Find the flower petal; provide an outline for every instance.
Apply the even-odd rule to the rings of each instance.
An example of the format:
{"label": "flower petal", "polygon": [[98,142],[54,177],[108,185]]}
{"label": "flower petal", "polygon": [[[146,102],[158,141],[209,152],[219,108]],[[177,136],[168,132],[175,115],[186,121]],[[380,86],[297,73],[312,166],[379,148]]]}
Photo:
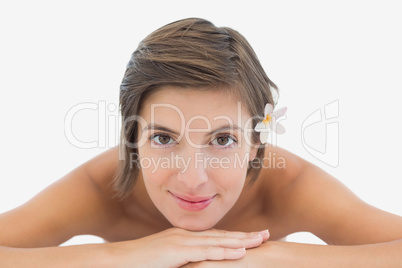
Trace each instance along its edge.
{"label": "flower petal", "polygon": [[269,131],[265,130],[265,131],[260,132],[260,142],[263,144],[267,143],[269,138]]}
{"label": "flower petal", "polygon": [[264,113],[264,117],[266,117],[267,114],[271,114],[273,110],[273,108],[272,104],[268,103],[265,105]]}
{"label": "flower petal", "polygon": [[275,125],[273,124],[272,123],[272,128],[275,133],[278,134],[284,134],[285,132],[285,130],[284,125],[283,127],[280,123],[276,122],[275,121]]}
{"label": "flower petal", "polygon": [[287,111],[287,107],[283,107],[273,112],[272,116],[276,118],[278,118],[284,115],[285,115],[285,114]]}
{"label": "flower petal", "polygon": [[259,132],[263,131],[267,129],[266,125],[262,122],[259,122],[254,129],[255,131]]}

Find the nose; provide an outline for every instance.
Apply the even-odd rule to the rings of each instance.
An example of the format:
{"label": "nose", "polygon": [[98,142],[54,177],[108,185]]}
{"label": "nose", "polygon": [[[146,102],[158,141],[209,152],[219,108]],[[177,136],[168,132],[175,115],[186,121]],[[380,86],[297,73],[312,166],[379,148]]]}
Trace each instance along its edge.
{"label": "nose", "polygon": [[208,181],[208,177],[205,164],[204,158],[204,154],[199,152],[194,152],[196,153],[190,154],[183,166],[179,171],[178,169],[177,179],[181,182],[186,185],[187,188],[192,189],[196,189],[203,184]]}

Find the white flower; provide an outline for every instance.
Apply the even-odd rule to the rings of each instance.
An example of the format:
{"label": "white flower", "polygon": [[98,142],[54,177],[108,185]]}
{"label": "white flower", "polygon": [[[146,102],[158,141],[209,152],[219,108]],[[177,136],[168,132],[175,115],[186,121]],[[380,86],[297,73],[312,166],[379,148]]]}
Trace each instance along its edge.
{"label": "white flower", "polygon": [[260,140],[262,144],[264,144],[268,142],[269,133],[271,130],[277,134],[281,134],[285,133],[285,129],[282,125],[277,122],[277,119],[285,114],[287,110],[287,107],[285,107],[281,108],[276,111],[273,112],[273,106],[269,103],[267,103],[264,110],[264,119],[260,122],[258,123],[254,129],[255,131],[260,132]]}

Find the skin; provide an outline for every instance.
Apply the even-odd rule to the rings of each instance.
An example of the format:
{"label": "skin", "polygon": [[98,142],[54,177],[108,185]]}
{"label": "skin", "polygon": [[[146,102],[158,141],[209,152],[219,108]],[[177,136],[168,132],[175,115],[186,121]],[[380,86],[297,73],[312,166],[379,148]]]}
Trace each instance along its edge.
{"label": "skin", "polygon": [[[250,129],[249,122],[250,115],[244,108],[240,112],[240,118],[236,106],[238,100],[223,90],[217,92],[207,91],[202,92],[194,90],[171,88],[167,87],[158,91],[145,101],[141,115],[150,126],[151,122],[163,129],[154,128],[141,132],[140,140],[144,135],[147,140],[152,139],[139,148],[140,159],[168,159],[173,154],[183,159],[183,163],[173,161],[169,161],[169,167],[165,168],[161,165],[150,165],[147,160],[141,168],[143,182],[151,199],[158,209],[174,226],[190,230],[198,231],[213,228],[235,204],[241,193],[246,180],[247,166],[236,162],[236,155],[247,163],[250,157],[254,158],[257,150],[248,142],[246,128]],[[197,212],[184,210],[177,205],[173,194],[188,197],[213,197],[212,203],[205,209]],[[170,107],[159,107],[152,110],[151,103],[167,103],[179,108],[180,113]],[[184,137],[179,141],[182,120],[186,123]],[[234,125],[243,129],[233,129]],[[162,131],[167,127],[172,131]],[[155,116],[152,121],[152,111]],[[161,144],[160,138],[165,144]]]}
{"label": "skin", "polygon": [[[8,232],[0,232],[0,245],[11,248],[29,248],[54,247],[76,235],[90,234],[102,237],[108,242],[115,258],[127,261],[127,255],[122,256],[123,252],[138,252],[130,258],[137,261],[149,255],[148,260],[156,258],[149,252],[161,252],[165,250],[164,245],[179,237],[184,245],[196,245],[200,236],[228,236],[240,238],[234,243],[219,238],[219,243],[230,244],[229,248],[246,248],[248,252],[232,253],[237,255],[212,257],[196,256],[188,250],[183,253],[201,262],[191,263],[184,261],[174,263],[174,268],[182,265],[202,267],[241,267],[247,265],[264,267],[267,263],[284,267],[294,267],[295,263],[319,267],[328,260],[328,265],[362,264],[374,256],[379,263],[390,265],[389,260],[398,263],[397,254],[401,250],[402,228],[402,218],[366,204],[337,180],[314,165],[277,146],[267,145],[265,156],[285,160],[285,167],[275,167],[266,162],[256,182],[247,188],[246,167],[232,167],[227,169],[195,167],[191,165],[182,173],[183,165],[168,168],[142,167],[137,183],[127,199],[123,201],[114,198],[110,183],[118,164],[118,148],[113,148],[83,164],[44,190],[26,204],[0,215],[0,229]],[[248,134],[238,130],[222,131],[209,136],[206,121],[194,120],[185,130],[202,128],[201,132],[190,132],[180,140],[176,134],[170,133],[169,146],[160,148],[148,138],[158,130],[150,129],[140,133],[140,140],[146,141],[139,149],[139,158],[154,157],[166,157],[172,153],[194,159],[195,153],[201,153],[205,156],[231,159],[235,153],[253,159],[257,151],[247,142]],[[224,124],[224,120],[212,120],[217,115],[226,115],[235,123],[246,129],[249,115],[245,108],[241,112],[241,123],[237,115],[237,99],[223,91],[203,91],[166,87],[151,95],[144,103],[141,116],[150,124],[152,103],[170,103],[180,108],[187,123],[193,116],[202,115],[210,121],[212,131]],[[178,207],[171,193],[193,196],[215,196],[211,204],[203,211],[189,212]],[[299,231],[309,231],[330,245],[318,246],[281,242],[287,235]],[[155,122],[180,133],[180,118],[170,108],[155,109]],[[227,133],[235,135],[238,143],[228,149],[223,149],[213,142],[216,135]],[[321,263],[315,263],[313,257],[319,252],[322,256]],[[73,246],[67,255],[77,256]],[[225,231],[198,232],[212,228]],[[229,233],[231,231],[254,232],[250,235],[243,233]],[[173,261],[173,257],[166,253],[166,260]],[[269,233],[255,233],[269,228]],[[201,149],[194,145],[208,145]],[[213,261],[232,258],[237,260]],[[85,248],[86,252],[92,252],[92,248]]]}

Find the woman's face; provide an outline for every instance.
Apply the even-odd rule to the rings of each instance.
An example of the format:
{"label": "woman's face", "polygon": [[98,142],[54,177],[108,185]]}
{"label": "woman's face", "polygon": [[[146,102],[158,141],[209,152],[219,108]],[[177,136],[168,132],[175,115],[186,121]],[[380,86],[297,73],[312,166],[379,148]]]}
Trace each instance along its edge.
{"label": "woman's face", "polygon": [[237,200],[244,186],[249,161],[255,157],[257,149],[253,148],[249,140],[251,129],[250,116],[243,104],[227,90],[209,90],[185,89],[171,86],[161,88],[152,94],[144,101],[140,116],[144,119],[139,123],[138,161],[146,189],[153,203],[170,222],[174,226],[191,230],[204,230],[212,228],[232,207]]}

